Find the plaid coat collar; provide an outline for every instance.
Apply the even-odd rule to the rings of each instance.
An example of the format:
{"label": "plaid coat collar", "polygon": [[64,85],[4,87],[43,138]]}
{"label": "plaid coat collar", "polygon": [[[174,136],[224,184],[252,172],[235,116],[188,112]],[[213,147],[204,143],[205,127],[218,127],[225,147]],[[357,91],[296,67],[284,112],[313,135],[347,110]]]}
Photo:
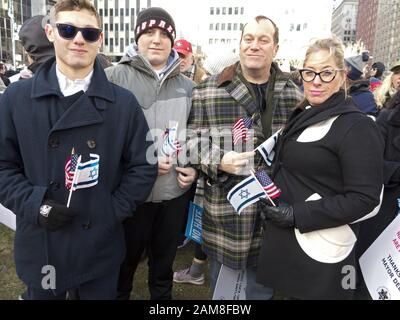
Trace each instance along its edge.
{"label": "plaid coat collar", "polygon": [[[230,94],[233,99],[237,101],[240,105],[244,107],[249,115],[259,112],[254,93],[250,83],[244,78],[241,67],[240,62],[238,62],[224,69],[218,77],[217,82],[217,87],[220,88],[224,87],[226,91]],[[281,92],[288,78],[284,76],[284,74],[279,68],[277,64],[274,61],[271,66],[270,73],[271,73],[269,81],[274,81],[275,83],[274,91]]]}

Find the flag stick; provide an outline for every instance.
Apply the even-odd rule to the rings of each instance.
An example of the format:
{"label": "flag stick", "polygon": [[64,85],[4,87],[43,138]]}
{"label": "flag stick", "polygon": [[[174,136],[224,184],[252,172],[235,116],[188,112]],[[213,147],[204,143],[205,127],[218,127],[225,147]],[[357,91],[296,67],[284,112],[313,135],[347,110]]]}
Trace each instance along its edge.
{"label": "flag stick", "polygon": [[72,196],[72,194],[74,190],[74,186],[77,180],[78,180],[79,172],[78,168],[81,161],[81,156],[78,157],[80,158],[78,158],[74,174],[74,176],[71,187],[67,203],[67,207],[69,208],[70,203]]}
{"label": "flag stick", "polygon": [[276,206],[276,205],[272,199],[270,198],[268,194],[255,175],[255,173],[254,169],[251,169],[250,172],[251,174],[255,179],[260,186],[264,191],[268,199],[275,208]]}

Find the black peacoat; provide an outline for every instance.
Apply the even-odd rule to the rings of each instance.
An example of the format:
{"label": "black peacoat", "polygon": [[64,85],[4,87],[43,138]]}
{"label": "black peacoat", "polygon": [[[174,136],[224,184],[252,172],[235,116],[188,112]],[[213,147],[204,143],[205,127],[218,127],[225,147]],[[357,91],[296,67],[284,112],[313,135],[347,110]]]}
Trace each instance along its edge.
{"label": "black peacoat", "polygon": [[[152,139],[147,137],[149,129],[143,113],[134,96],[127,90],[109,83],[99,63],[95,63],[93,76],[88,90],[69,106],[62,105],[63,96],[58,84],[55,59],[51,59],[40,68],[34,78],[12,84],[1,98],[0,105],[0,202],[17,215],[17,228],[15,238],[15,260],[17,273],[27,286],[40,289],[47,265],[55,267],[56,283],[55,293],[61,293],[80,284],[103,276],[118,269],[125,255],[124,236],[121,221],[133,215],[138,205],[146,199],[157,176],[157,165],[147,163],[146,154],[152,147]],[[78,214],[71,223],[54,232],[50,232],[38,225],[39,208],[44,198],[50,198],[62,204],[66,204],[69,192],[65,186],[65,174],[64,167],[72,148],[87,162],[90,154],[97,154],[100,158],[98,184],[90,188],[76,190],[73,194],[70,207]]]}

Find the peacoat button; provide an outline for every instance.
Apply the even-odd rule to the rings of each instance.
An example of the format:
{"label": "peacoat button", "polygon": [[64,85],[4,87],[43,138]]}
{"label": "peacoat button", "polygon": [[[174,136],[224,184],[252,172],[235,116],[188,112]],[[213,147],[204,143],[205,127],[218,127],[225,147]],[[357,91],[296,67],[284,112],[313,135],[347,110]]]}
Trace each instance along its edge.
{"label": "peacoat button", "polygon": [[94,140],[89,140],[88,139],[87,144],[90,149],[92,149],[96,148],[96,141]]}
{"label": "peacoat button", "polygon": [[82,228],[85,230],[89,230],[90,229],[92,225],[91,221],[87,221],[86,223],[82,224]]}
{"label": "peacoat button", "polygon": [[54,181],[50,181],[49,185],[50,185],[52,191],[58,191],[60,188],[60,183]]}
{"label": "peacoat button", "polygon": [[49,146],[52,148],[58,148],[60,144],[58,140],[54,138],[53,138],[49,140]]}

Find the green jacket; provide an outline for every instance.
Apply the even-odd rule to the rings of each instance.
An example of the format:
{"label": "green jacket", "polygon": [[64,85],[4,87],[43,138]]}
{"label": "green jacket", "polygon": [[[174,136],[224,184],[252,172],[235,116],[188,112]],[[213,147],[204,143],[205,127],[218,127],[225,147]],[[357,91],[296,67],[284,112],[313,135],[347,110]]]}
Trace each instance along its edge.
{"label": "green jacket", "polygon": [[[257,258],[261,244],[262,233],[257,204],[252,205],[244,210],[240,216],[235,211],[227,199],[228,192],[237,184],[244,180],[244,176],[233,176],[218,171],[218,164],[224,153],[233,150],[232,139],[232,126],[240,118],[255,115],[255,122],[252,127],[254,134],[250,142],[252,145],[245,144],[233,147],[236,152],[252,151],[269,137],[264,135],[259,114],[254,92],[249,83],[244,78],[241,71],[240,62],[223,70],[221,74],[213,76],[195,88],[193,92],[191,112],[188,121],[188,129],[192,131],[190,137],[189,146],[191,153],[198,156],[193,162],[197,161],[198,167],[205,176],[204,196],[203,237],[204,249],[208,256],[233,269],[243,269],[257,264]],[[285,125],[291,111],[303,98],[303,94],[292,81],[273,63],[269,83],[275,83],[274,87],[269,86],[266,93],[267,108],[273,108],[271,130],[265,131],[274,133]],[[264,167],[261,156],[257,155],[254,160],[254,168]],[[192,149],[210,141],[209,148],[202,148],[201,152],[195,153]],[[239,150],[240,147],[248,148]]]}

